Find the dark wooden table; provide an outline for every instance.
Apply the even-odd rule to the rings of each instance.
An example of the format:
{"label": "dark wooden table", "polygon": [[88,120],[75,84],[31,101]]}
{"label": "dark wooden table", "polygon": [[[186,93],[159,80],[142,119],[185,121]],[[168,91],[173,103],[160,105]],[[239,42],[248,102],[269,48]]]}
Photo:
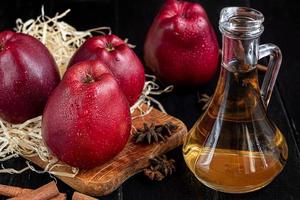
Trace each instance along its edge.
{"label": "dark wooden table", "polygon": [[[299,4],[281,0],[249,1],[225,0],[221,1],[215,0],[202,0],[201,2],[206,9],[218,36],[221,45],[220,34],[217,27],[220,9],[226,6],[246,6],[256,8],[265,14],[265,31],[261,39],[262,43],[267,42],[275,43],[282,49],[284,60],[268,111],[269,115],[285,135],[289,148],[289,158],[286,166],[281,174],[268,186],[256,192],[238,195],[226,194],[209,189],[197,181],[187,168],[182,158],[181,147],[167,154],[177,161],[177,170],[175,174],[160,182],[151,182],[140,173],[126,181],[123,185],[110,195],[100,198],[104,199],[117,199],[122,200],[141,199],[145,200],[149,199],[178,199],[182,200],[191,199],[226,199],[285,200],[300,199],[300,156],[299,152],[300,136],[298,129],[300,128],[300,85],[300,60],[299,51],[300,25]],[[91,0],[41,1],[3,0],[0,4],[0,30],[14,28],[15,19],[19,17],[26,19],[39,15],[41,4],[45,5],[46,14],[53,16],[57,11],[61,12],[68,8],[72,9],[72,13],[64,19],[79,29],[86,29],[99,26],[112,26],[113,33],[117,34],[123,38],[128,37],[130,42],[137,45],[135,50],[141,58],[144,39],[148,29],[163,0]],[[210,84],[194,89],[182,91],[178,90],[158,97],[168,112],[182,120],[189,129],[201,114],[201,104],[197,103],[197,93],[213,93],[218,74]],[[28,171],[18,175],[0,174],[0,183],[25,187],[34,188],[53,180],[48,174],[38,174]],[[24,160],[20,158],[1,163],[6,167],[20,168],[24,166]],[[58,180],[59,189],[70,197],[74,193],[72,189]]]}

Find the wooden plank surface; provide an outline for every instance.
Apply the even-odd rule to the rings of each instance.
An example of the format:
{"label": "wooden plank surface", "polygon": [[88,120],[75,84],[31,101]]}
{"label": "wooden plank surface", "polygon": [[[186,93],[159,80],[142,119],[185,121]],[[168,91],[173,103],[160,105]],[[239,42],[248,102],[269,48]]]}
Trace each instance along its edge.
{"label": "wooden plank surface", "polygon": [[[90,170],[80,170],[79,174],[74,178],[62,177],[57,177],[74,189],[83,193],[95,196],[102,196],[110,193],[120,186],[125,180],[144,169],[149,165],[149,159],[167,152],[181,145],[184,137],[187,133],[187,129],[183,122],[171,116],[161,112],[156,109],[154,109],[146,116],[137,118],[133,120],[133,126],[136,128],[142,128],[144,123],[150,124],[161,125],[169,121],[178,126],[178,127],[171,137],[170,137],[164,142],[154,143],[149,145],[145,144],[134,144],[131,136],[127,144],[121,153],[120,153],[113,159],[103,165]],[[48,164],[36,157],[28,157],[27,159],[43,168]],[[66,172],[71,171],[71,167],[65,167],[61,168],[56,168],[56,170]],[[136,116],[139,111],[138,111],[133,115]]]}

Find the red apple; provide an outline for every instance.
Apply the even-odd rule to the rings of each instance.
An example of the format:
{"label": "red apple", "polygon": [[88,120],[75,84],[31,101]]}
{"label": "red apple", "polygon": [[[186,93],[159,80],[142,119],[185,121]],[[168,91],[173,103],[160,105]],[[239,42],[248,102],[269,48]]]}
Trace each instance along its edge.
{"label": "red apple", "polygon": [[128,103],[122,91],[119,87],[117,82],[108,69],[100,61],[85,61],[74,65],[66,72],[61,82],[51,95],[46,106],[43,116],[42,125],[42,135],[45,142],[53,154],[57,156],[62,161],[72,166],[87,169],[103,164],[119,153],[124,147],[129,137],[131,128],[131,117]]}
{"label": "red apple", "polygon": [[11,123],[20,123],[42,114],[45,105],[49,95],[58,84],[60,80],[59,72],[53,57],[44,45],[39,41],[31,36],[19,33],[15,33],[10,31],[4,31],[0,33],[0,116],[1,118]]}
{"label": "red apple", "polygon": [[219,53],[218,52],[218,45],[215,33],[210,23],[205,11],[200,4],[176,0],[167,0],[154,20],[147,35],[144,47],[144,56],[146,64],[163,82],[180,86],[196,86],[208,82],[213,76],[217,69]]}
{"label": "red apple", "polygon": [[99,60],[106,64],[112,72],[124,93],[130,105],[133,105],[139,97],[143,89],[145,78],[144,69],[142,64],[139,59],[133,51],[123,40],[114,35],[105,35],[101,36],[98,36],[87,39],[85,43],[81,46],[73,56],[69,64],[71,66],[76,63],[81,61],[88,60]]}

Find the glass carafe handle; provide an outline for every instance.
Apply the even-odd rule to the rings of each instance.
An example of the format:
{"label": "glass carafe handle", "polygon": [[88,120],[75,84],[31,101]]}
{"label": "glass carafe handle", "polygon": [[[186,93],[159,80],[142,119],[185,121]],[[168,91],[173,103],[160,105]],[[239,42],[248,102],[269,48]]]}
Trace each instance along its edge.
{"label": "glass carafe handle", "polygon": [[267,109],[272,93],[277,77],[281,65],[282,57],[281,50],[276,45],[272,44],[264,44],[259,46],[259,59],[264,58],[262,57],[270,56],[267,72],[266,72],[261,88],[261,95],[265,105]]}

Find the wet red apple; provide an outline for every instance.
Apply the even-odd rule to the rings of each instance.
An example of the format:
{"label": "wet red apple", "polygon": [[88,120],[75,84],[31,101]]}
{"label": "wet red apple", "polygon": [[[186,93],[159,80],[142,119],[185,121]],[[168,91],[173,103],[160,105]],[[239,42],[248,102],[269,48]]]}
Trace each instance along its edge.
{"label": "wet red apple", "polygon": [[120,87],[108,68],[98,61],[85,61],[76,64],[67,70],[62,80],[50,97],[47,104],[43,115],[42,126],[42,135],[45,142],[53,154],[57,156],[62,161],[72,166],[87,169],[103,164],[119,153],[124,147],[129,137],[131,128],[131,117],[128,103]]}
{"label": "wet red apple", "polygon": [[148,32],[144,47],[144,56],[146,64],[162,81],[169,84],[173,84],[177,86],[197,86],[206,83],[211,80],[217,69],[219,55],[218,50],[218,44],[215,33],[204,9],[200,4],[186,1],[176,0],[166,0],[165,3],[158,14],[155,18]]}
{"label": "wet red apple", "polygon": [[0,117],[6,121],[13,123],[20,123],[42,114],[44,107],[51,92],[58,84],[60,80],[59,72],[53,57],[44,45],[39,41],[31,36],[10,31],[4,31],[0,33],[0,113]]}
{"label": "wet red apple", "polygon": [[71,66],[76,63],[81,61],[88,60],[99,60],[103,62],[112,72],[124,93],[130,105],[133,105],[139,97],[143,89],[145,78],[144,69],[142,64],[137,56],[132,49],[128,47],[128,44],[118,37],[114,35],[105,35],[101,36],[97,36],[87,39],[85,43],[81,46],[73,56],[69,64]]}

